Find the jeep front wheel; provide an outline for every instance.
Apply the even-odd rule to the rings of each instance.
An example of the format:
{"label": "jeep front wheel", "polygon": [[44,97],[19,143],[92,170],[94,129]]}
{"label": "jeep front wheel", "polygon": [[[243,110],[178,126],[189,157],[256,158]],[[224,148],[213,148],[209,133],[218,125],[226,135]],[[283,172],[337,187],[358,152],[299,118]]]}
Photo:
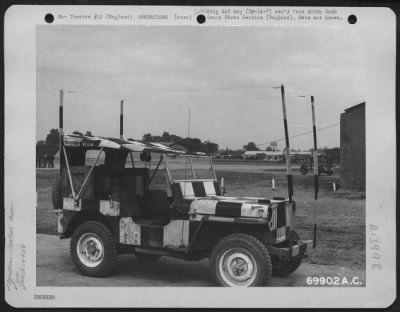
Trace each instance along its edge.
{"label": "jeep front wheel", "polygon": [[210,264],[212,276],[217,283],[222,286],[238,287],[261,286],[267,284],[271,277],[272,271],[272,266],[270,256],[268,250],[259,240],[252,236],[247,234],[231,234],[221,239],[214,248],[210,257]]}
{"label": "jeep front wheel", "polygon": [[74,232],[72,236],[70,248],[71,256],[75,264],[80,271],[87,276],[101,277],[111,274],[117,262],[117,249],[111,231],[102,223],[95,221],[89,221],[80,225]]}

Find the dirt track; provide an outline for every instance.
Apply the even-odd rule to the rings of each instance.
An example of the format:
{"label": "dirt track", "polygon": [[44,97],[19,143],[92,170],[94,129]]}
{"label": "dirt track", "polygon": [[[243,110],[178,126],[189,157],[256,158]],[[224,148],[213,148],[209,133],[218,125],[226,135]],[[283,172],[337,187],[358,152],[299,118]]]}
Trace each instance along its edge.
{"label": "dirt track", "polygon": [[[73,264],[69,254],[69,240],[60,240],[58,236],[52,235],[37,234],[37,286],[141,286],[215,286],[210,276],[208,266],[208,260],[191,262],[164,257],[153,263],[142,263],[133,255],[120,256],[118,270],[113,276],[105,278],[92,278],[81,275]],[[361,282],[361,286],[365,285],[365,272],[336,266],[308,264],[304,263],[299,269],[287,278],[281,278],[273,277],[269,286],[308,286],[306,280],[310,276],[338,277],[341,281],[345,276],[350,282],[354,276]]]}

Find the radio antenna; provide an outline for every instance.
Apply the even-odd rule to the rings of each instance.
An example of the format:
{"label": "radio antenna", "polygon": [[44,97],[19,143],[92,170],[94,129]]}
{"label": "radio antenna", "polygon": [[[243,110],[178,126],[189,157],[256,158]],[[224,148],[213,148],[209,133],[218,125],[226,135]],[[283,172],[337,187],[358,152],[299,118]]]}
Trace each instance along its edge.
{"label": "radio antenna", "polygon": [[190,135],[190,129],[191,115],[191,110],[189,107],[188,118],[188,138]]}
{"label": "radio antenna", "polygon": [[[190,130],[191,112],[190,108],[189,106],[188,117],[188,121],[187,138],[189,139],[190,134]],[[185,175],[184,179],[186,182],[187,176],[187,169],[188,159],[190,162],[190,158],[186,157],[185,158]],[[186,187],[185,186],[183,195],[185,198],[186,188]],[[194,172],[191,162],[190,164],[192,169],[192,173],[194,174]]]}

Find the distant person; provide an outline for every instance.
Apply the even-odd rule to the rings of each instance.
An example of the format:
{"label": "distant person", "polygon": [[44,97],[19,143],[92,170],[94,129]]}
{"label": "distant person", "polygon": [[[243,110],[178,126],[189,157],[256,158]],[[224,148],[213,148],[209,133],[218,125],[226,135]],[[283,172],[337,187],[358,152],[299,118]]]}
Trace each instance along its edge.
{"label": "distant person", "polygon": [[39,160],[39,168],[43,168],[43,167],[45,163],[45,158],[43,154],[44,153],[40,153]]}
{"label": "distant person", "polygon": [[49,156],[45,153],[43,157],[43,168],[47,168],[47,165],[48,161],[47,163],[48,157]]}
{"label": "distant person", "polygon": [[48,156],[49,160],[49,168],[54,168],[54,155],[50,155]]}
{"label": "distant person", "polygon": [[48,154],[46,158],[46,162],[47,164],[46,168],[53,168],[51,167],[52,159],[51,161],[52,155],[50,154]]}

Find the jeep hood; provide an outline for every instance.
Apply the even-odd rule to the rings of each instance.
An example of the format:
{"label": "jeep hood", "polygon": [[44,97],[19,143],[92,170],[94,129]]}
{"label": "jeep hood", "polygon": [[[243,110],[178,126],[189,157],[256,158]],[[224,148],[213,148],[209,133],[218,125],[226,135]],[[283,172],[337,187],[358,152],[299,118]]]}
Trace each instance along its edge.
{"label": "jeep hood", "polygon": [[191,199],[189,214],[200,214],[213,215],[223,217],[240,217],[263,218],[269,218],[268,208],[274,206],[280,203],[285,203],[285,200],[271,200],[264,198],[242,197],[208,196],[210,197],[200,197]]}

